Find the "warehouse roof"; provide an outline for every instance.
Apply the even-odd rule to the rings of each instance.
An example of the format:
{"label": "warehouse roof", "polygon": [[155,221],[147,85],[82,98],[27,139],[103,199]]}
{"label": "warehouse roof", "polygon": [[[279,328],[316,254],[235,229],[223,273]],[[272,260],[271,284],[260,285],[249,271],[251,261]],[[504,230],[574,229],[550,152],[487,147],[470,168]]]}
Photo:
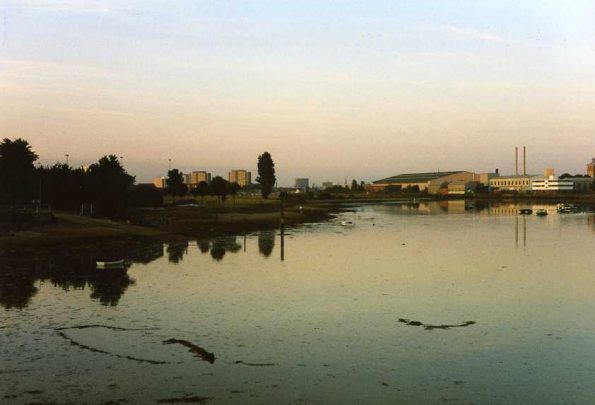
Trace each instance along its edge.
{"label": "warehouse roof", "polygon": [[450,171],[448,172],[438,172],[416,173],[410,173],[402,174],[394,176],[379,180],[373,182],[373,184],[388,184],[411,183],[421,183],[426,182],[437,179],[443,177],[463,172],[464,171]]}

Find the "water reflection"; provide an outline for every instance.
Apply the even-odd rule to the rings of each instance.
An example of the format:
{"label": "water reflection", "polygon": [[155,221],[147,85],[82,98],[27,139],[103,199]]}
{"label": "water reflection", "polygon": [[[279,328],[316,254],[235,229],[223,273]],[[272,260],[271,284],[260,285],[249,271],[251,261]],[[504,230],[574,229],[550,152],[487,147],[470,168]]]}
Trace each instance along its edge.
{"label": "water reflection", "polygon": [[187,240],[182,242],[168,243],[166,250],[168,255],[168,260],[172,263],[177,264],[182,261],[184,256],[188,253],[188,247],[189,245]]}
{"label": "water reflection", "polygon": [[265,257],[269,257],[272,253],[275,243],[275,230],[266,230],[259,232],[258,237],[258,245],[260,254]]}
{"label": "water reflection", "polygon": [[217,261],[221,261],[227,252],[235,253],[239,251],[242,247],[237,241],[237,236],[224,236],[214,239],[211,245],[211,257]]}
{"label": "water reflection", "polygon": [[200,252],[204,254],[205,253],[209,252],[209,251],[211,247],[211,242],[208,240],[203,239],[199,239],[198,241],[197,239],[197,247],[199,248]]}
{"label": "water reflection", "polygon": [[108,270],[95,268],[95,259],[82,255],[77,257],[63,257],[48,259],[27,260],[19,259],[18,261],[5,259],[0,260],[0,305],[8,309],[13,308],[25,308],[38,291],[37,282],[49,281],[53,286],[61,288],[65,291],[91,289],[90,297],[107,306],[115,306],[129,286],[134,285],[134,281],[126,274],[126,269],[112,269]]}
{"label": "water reflection", "polygon": [[[6,257],[0,258],[0,306],[8,309],[13,308],[26,308],[39,290],[38,282],[47,282],[66,291],[91,289],[90,297],[107,306],[116,306],[127,289],[135,283],[127,273],[127,269],[134,263],[147,264],[163,256],[163,243],[149,243],[144,245],[131,247],[124,246],[99,248],[93,252],[81,252],[63,255],[36,257]],[[96,269],[96,261],[123,259],[127,262],[124,269]]]}

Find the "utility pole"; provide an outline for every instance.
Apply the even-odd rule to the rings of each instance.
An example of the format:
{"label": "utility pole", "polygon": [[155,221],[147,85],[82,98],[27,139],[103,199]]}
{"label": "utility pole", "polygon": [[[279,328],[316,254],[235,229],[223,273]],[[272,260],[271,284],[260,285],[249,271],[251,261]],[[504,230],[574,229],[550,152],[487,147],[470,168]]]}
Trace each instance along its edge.
{"label": "utility pole", "polygon": [[171,163],[172,159],[170,157],[168,160],[168,171],[171,171]]}
{"label": "utility pole", "polygon": [[66,160],[66,164],[68,167],[69,163],[69,154],[67,154],[69,153],[65,154]]}

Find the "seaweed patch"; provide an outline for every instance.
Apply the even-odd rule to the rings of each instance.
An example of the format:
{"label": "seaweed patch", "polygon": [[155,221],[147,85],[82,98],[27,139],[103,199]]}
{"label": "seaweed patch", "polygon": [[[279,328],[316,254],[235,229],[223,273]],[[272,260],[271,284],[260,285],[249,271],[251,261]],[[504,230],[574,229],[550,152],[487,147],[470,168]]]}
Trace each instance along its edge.
{"label": "seaweed patch", "polygon": [[415,321],[403,318],[399,318],[398,321],[405,324],[409,326],[422,326],[426,330],[443,329],[445,330],[453,328],[466,327],[477,323],[474,321],[467,321],[460,324],[443,324],[439,325],[425,324],[419,321]]}
{"label": "seaweed patch", "polygon": [[215,357],[214,353],[209,352],[202,348],[188,341],[179,339],[172,338],[167,340],[163,341],[163,344],[179,344],[189,348],[189,351],[199,358],[212,364],[214,363]]}

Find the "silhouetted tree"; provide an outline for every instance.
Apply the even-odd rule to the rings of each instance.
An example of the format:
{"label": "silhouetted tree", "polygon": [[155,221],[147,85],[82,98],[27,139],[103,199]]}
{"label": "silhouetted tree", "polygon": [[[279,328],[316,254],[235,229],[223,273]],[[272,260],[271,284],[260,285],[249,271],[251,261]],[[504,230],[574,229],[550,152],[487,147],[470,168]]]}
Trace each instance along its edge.
{"label": "silhouetted tree", "polygon": [[226,197],[228,193],[228,181],[224,179],[220,176],[215,176],[217,177],[213,178],[210,185],[212,193],[219,198],[220,201],[225,201]]}
{"label": "silhouetted tree", "polygon": [[40,196],[41,202],[49,205],[56,209],[69,210],[75,210],[86,200],[85,187],[85,180],[86,174],[81,168],[75,169],[65,164],[57,163],[50,167],[40,166],[36,169],[37,182],[39,186]]}
{"label": "silhouetted tree", "polygon": [[177,169],[173,169],[168,171],[166,180],[165,180],[167,192],[175,198],[175,196],[185,196],[187,193],[187,186],[184,182],[183,174]]}
{"label": "silhouetted tree", "polygon": [[152,185],[144,184],[133,187],[127,191],[127,203],[128,207],[161,207],[163,204],[163,195],[160,190]]}
{"label": "silhouetted tree", "polygon": [[354,192],[360,191],[360,187],[356,180],[354,179],[353,178],[351,185],[351,191]]}
{"label": "silhouetted tree", "polygon": [[258,176],[255,181],[261,185],[261,194],[266,200],[271,193],[276,181],[274,163],[271,156],[268,152],[264,152],[263,154],[258,157]]}
{"label": "silhouetted tree", "polygon": [[134,177],[128,174],[122,166],[115,155],[103,156],[97,163],[91,165],[88,170],[85,177],[85,187],[89,198],[95,206],[95,212],[111,217],[122,217],[125,211],[126,189],[134,183]]}
{"label": "silhouetted tree", "polygon": [[229,195],[235,196],[237,193],[241,188],[241,187],[238,183],[234,182],[228,182],[227,185],[227,191]]}
{"label": "silhouetted tree", "polygon": [[27,141],[19,138],[13,141],[6,138],[0,144],[0,198],[3,202],[12,204],[28,202],[35,196],[35,173],[34,162],[38,159],[38,155],[30,149],[32,148]]}

